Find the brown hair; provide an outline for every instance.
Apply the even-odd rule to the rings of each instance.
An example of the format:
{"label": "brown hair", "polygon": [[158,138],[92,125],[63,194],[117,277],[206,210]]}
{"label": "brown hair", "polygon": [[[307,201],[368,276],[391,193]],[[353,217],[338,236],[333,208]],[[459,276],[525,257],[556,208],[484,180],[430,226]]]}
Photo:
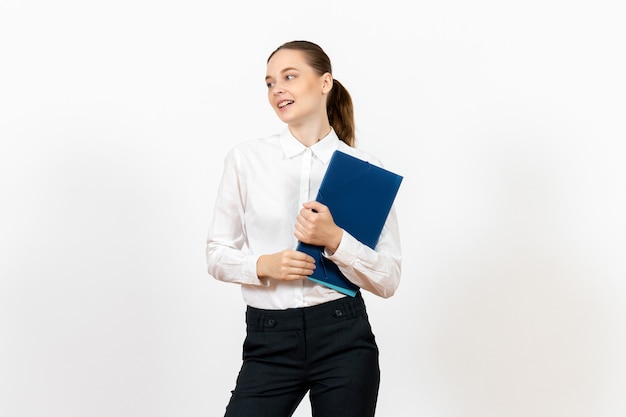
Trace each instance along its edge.
{"label": "brown hair", "polygon": [[[337,80],[333,78],[333,86],[328,97],[326,107],[330,124],[333,128],[340,139],[353,148],[356,142],[353,103],[350,95],[346,88]],[[275,53],[282,49],[298,50],[304,53],[307,63],[320,75],[327,73],[333,74],[330,59],[326,53],[317,44],[307,41],[297,40],[285,43],[272,52],[268,58],[268,62]]]}

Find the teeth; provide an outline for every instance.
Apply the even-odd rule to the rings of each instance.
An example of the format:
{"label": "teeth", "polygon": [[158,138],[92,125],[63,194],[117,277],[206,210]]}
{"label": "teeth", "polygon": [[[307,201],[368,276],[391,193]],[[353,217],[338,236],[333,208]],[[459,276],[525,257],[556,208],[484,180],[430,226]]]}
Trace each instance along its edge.
{"label": "teeth", "polygon": [[293,103],[293,101],[284,101],[278,104],[279,109],[280,108],[282,108],[289,104]]}

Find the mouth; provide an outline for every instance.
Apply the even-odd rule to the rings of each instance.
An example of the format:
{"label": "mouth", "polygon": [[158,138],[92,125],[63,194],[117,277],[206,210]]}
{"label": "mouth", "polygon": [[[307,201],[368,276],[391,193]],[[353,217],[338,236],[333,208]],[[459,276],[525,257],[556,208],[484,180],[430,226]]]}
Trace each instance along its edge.
{"label": "mouth", "polygon": [[276,106],[280,109],[281,109],[285,107],[294,103],[294,101],[290,100],[284,100],[286,101],[282,101]]}

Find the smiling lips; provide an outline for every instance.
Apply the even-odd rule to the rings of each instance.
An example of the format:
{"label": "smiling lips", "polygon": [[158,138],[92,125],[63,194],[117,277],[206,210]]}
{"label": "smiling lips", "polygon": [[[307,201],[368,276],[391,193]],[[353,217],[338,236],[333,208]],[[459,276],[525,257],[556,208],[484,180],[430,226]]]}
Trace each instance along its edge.
{"label": "smiling lips", "polygon": [[295,101],[290,100],[286,100],[284,101],[280,101],[282,102],[278,103],[278,108],[283,108],[288,105],[292,104]]}

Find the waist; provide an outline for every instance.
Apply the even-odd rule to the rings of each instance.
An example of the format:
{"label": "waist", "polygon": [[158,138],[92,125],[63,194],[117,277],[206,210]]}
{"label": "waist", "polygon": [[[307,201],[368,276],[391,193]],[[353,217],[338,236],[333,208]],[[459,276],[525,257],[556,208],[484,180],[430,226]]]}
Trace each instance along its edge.
{"label": "waist", "polygon": [[313,306],[335,300],[344,297],[345,295],[327,287],[321,285],[311,280],[305,279],[306,280],[286,281],[271,280],[268,286],[241,285],[241,290],[244,301],[246,305],[253,306],[260,309],[279,310],[309,306]]}
{"label": "waist", "polygon": [[292,308],[281,310],[274,310],[264,309],[248,306],[246,310],[246,318],[247,330],[258,331],[283,331],[296,330],[317,327],[327,325],[337,321],[348,320],[362,314],[366,314],[366,307],[360,291],[355,297],[350,297],[346,296],[335,300],[308,307],[296,308]]}

